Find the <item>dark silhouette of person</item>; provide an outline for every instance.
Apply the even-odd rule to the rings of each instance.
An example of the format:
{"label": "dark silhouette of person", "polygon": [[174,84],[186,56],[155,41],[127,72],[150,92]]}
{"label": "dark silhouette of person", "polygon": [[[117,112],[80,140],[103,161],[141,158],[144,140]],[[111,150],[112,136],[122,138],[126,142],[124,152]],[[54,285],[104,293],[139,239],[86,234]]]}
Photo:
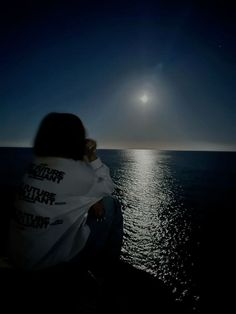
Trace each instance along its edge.
{"label": "dark silhouette of person", "polygon": [[108,168],[97,155],[96,141],[86,138],[86,132],[83,124],[78,116],[68,113],[50,113],[43,118],[35,138],[33,150],[35,157],[26,172],[16,197],[14,218],[11,223],[9,241],[9,255],[12,263],[18,268],[25,270],[32,270],[47,269],[57,265],[84,264],[97,266],[102,264],[106,267],[119,259],[122,244],[123,230],[123,220],[119,202],[112,195],[114,187]]}

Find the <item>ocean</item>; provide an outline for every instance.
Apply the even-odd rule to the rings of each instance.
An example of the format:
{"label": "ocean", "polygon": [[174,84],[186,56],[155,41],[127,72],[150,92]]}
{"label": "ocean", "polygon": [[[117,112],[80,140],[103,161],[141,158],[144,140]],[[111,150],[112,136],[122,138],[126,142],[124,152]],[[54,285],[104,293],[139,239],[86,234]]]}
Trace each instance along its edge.
{"label": "ocean", "polygon": [[[233,208],[234,194],[236,190],[236,153],[230,152],[163,151],[149,150],[99,150],[98,154],[104,162],[110,167],[111,175],[116,185],[115,194],[121,204],[124,217],[124,243],[122,249],[122,260],[162,280],[171,290],[176,300],[187,304],[192,311],[198,313],[202,312],[206,302],[215,302],[216,295],[221,295],[225,289],[222,278],[227,272],[227,254],[226,249],[228,241],[227,234],[230,219]],[[26,167],[32,158],[32,151],[28,148],[0,148],[0,185],[9,187],[18,185]]]}

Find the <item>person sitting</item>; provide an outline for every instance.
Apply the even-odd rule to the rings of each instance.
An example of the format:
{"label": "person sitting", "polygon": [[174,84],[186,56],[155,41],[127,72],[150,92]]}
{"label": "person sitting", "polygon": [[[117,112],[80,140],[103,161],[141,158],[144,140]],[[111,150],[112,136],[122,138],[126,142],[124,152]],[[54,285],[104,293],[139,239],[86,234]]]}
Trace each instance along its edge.
{"label": "person sitting", "polygon": [[23,178],[16,197],[14,217],[11,222],[9,237],[9,256],[14,266],[20,269],[31,271],[50,268],[60,264],[73,265],[97,265],[110,266],[119,259],[121,250],[123,234],[123,219],[120,205],[117,199],[112,196],[114,189],[114,184],[111,178],[109,169],[97,155],[96,141],[86,138],[86,130],[80,118],[73,114],[52,112],[45,116],[41,122],[34,141],[33,151],[35,156],[34,160],[29,166]]}

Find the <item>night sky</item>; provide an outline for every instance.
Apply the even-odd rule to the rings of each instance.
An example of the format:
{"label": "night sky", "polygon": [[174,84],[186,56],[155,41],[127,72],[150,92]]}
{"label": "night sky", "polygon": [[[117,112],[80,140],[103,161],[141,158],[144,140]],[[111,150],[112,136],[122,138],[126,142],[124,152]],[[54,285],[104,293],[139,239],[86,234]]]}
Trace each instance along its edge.
{"label": "night sky", "polygon": [[236,150],[235,61],[236,57],[233,2],[221,1],[219,5],[214,1],[122,1],[38,1],[8,1],[0,6],[0,34],[1,48],[0,55],[1,77],[0,102],[0,146],[30,146],[42,117],[50,111],[75,113],[80,116],[86,127],[88,136],[97,140],[99,148],[141,148],[203,150]]}

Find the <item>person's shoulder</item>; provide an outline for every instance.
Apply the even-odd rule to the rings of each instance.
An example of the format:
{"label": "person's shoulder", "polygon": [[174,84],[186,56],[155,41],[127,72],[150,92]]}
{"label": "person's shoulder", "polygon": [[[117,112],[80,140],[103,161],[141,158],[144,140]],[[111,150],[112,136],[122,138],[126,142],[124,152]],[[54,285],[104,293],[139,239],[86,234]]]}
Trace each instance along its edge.
{"label": "person's shoulder", "polygon": [[93,177],[94,173],[93,169],[89,163],[85,161],[81,160],[75,160],[67,158],[55,157],[36,157],[33,163],[37,165],[42,165],[47,166],[50,168],[52,168],[63,171],[66,173],[70,173],[73,177],[73,173],[75,175],[81,174],[81,176],[89,176]]}
{"label": "person's shoulder", "polygon": [[69,160],[71,161],[67,164],[68,170],[70,170],[70,171],[73,176],[73,173],[78,176],[78,174],[81,178],[85,179],[86,178],[93,178],[94,176],[94,172],[90,165],[87,162],[79,160],[77,161],[73,160]]}
{"label": "person's shoulder", "polygon": [[73,186],[80,191],[79,193],[85,194],[90,188],[93,184],[94,180],[94,172],[85,161],[69,159],[63,159],[65,160],[60,162],[60,166],[59,163],[56,168],[59,169],[64,172],[64,184],[65,184],[69,186]]}

